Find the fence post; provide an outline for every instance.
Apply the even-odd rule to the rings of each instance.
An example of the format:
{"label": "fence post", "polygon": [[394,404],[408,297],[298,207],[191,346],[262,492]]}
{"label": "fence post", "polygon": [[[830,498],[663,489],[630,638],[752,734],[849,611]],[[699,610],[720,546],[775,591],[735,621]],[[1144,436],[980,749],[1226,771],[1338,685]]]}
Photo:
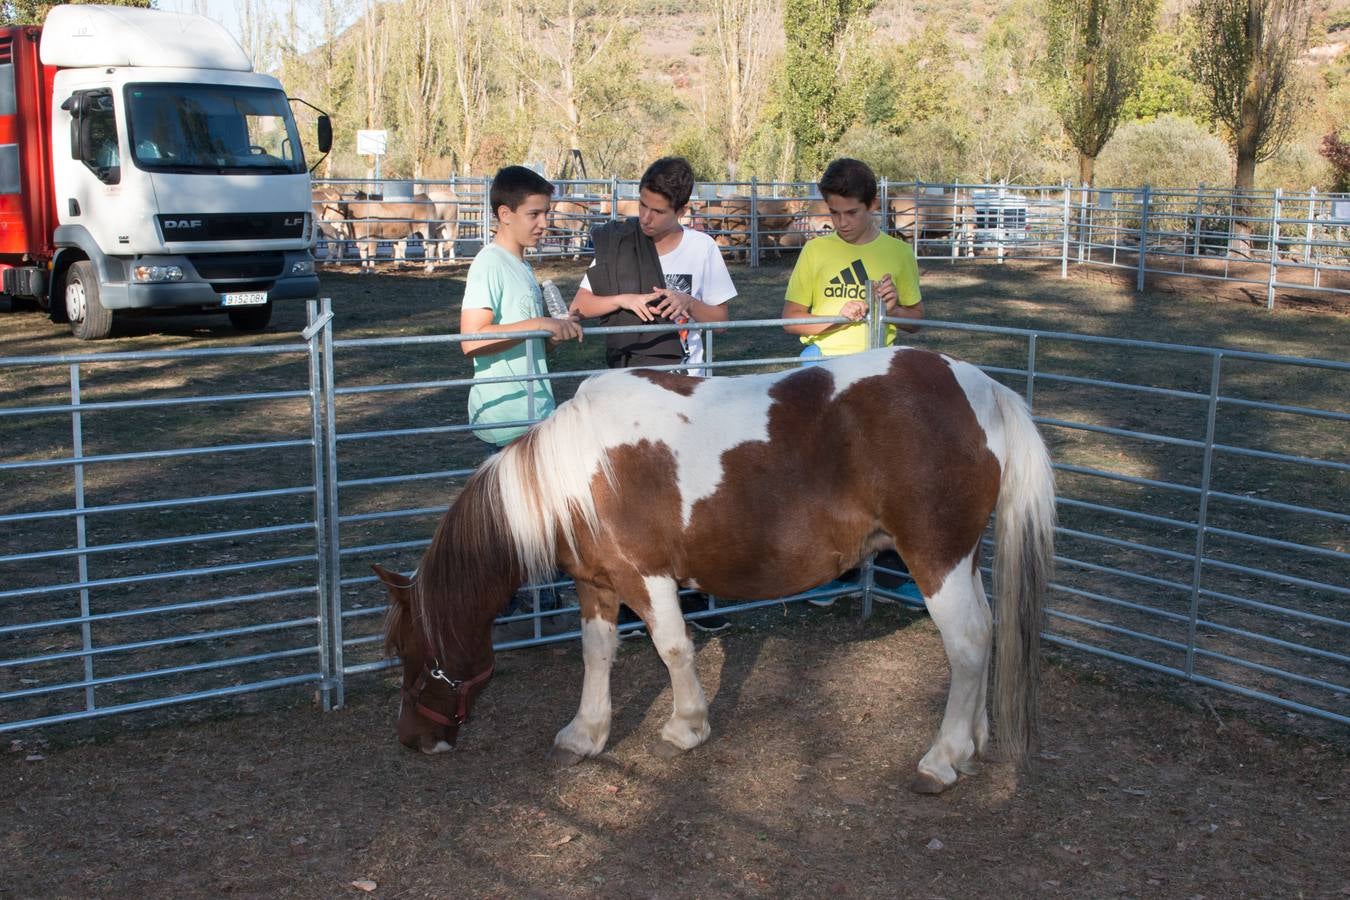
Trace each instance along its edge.
{"label": "fence post", "polygon": [[[1201,237],[1203,229],[1203,200],[1205,188],[1203,182],[1198,186],[1194,217],[1194,232],[1195,236],[1194,245],[1194,255],[1198,261],[1202,254],[1201,245]],[[1184,252],[1183,254],[1183,265],[1184,263]]]}
{"label": "fence post", "polygon": [[[75,508],[81,511],[85,509],[84,481],[84,465],[78,461],[84,458],[82,428],[80,371],[78,363],[70,363],[70,382],[72,442],[72,458],[76,461],[73,468]],[[82,657],[82,669],[85,680],[89,682],[93,680],[92,633],[89,618],[91,613],[90,592],[86,585],[88,581],[88,556],[82,552],[77,558],[77,572],[80,585],[81,640],[84,653]],[[86,518],[82,511],[75,518],[77,548],[83,550],[87,545]],[[85,687],[85,706],[88,711],[96,708],[94,687],[90,684]]]}
{"label": "fence post", "polygon": [[1081,265],[1084,261],[1084,247],[1088,237],[1088,215],[1087,204],[1088,188],[1085,183],[1080,183],[1079,219],[1078,226],[1078,243],[1077,262]]}
{"label": "fence post", "polygon": [[315,486],[314,507],[319,590],[318,605],[321,675],[318,699],[324,712],[340,707],[345,703],[342,605],[340,583],[340,535],[338,518],[335,404],[335,382],[332,347],[331,299],[307,300],[307,325],[302,334],[308,345],[309,381]]}
{"label": "fence post", "polygon": [[750,267],[754,268],[760,266],[760,244],[761,236],[759,226],[757,177],[752,177],[750,183],[749,212],[750,219],[749,228],[750,249],[748,254]]}
{"label": "fence post", "polygon": [[1062,235],[1061,262],[1061,279],[1067,278],[1067,274],[1069,251],[1069,242],[1071,199],[1071,185],[1066,181],[1063,186]]}
{"label": "fence post", "polygon": [[868,349],[877,349],[885,346],[885,336],[887,325],[884,320],[885,309],[875,288],[875,281],[869,278],[865,285],[868,314]]}
{"label": "fence post", "polygon": [[1315,289],[1320,287],[1320,252],[1314,258],[1312,246],[1313,224],[1316,215],[1317,193],[1316,187],[1311,187],[1309,197],[1305,241],[1305,251],[1304,262],[1313,265],[1313,285]]}
{"label": "fence post", "polygon": [[619,195],[618,180],[616,176],[611,176],[610,183],[610,197],[611,201],[610,208],[610,217],[611,221],[617,221],[619,217],[618,211]]}
{"label": "fence post", "polygon": [[480,249],[484,249],[491,240],[490,227],[492,213],[490,197],[490,180],[484,176],[481,180],[481,204]]}
{"label": "fence post", "polygon": [[1146,184],[1143,189],[1142,195],[1140,228],[1138,242],[1138,267],[1136,283],[1136,292],[1144,291],[1146,265],[1149,213],[1151,193],[1151,187]]}
{"label": "fence post", "polygon": [[1199,598],[1207,527],[1207,511],[1216,428],[1217,408],[1221,370],[1222,353],[1216,351],[1212,356],[1210,392],[1209,396],[1200,489],[1200,501],[1197,516],[1197,528],[1189,606],[1186,648],[1185,673],[1188,678],[1194,677],[1194,671]]}
{"label": "fence post", "polygon": [[[894,232],[891,226],[891,219],[889,201],[889,186],[887,178],[881,177],[879,184],[879,201],[882,217],[881,230],[885,233],[890,234]],[[917,258],[918,253],[916,244],[915,249]]]}
{"label": "fence post", "polygon": [[1267,310],[1273,310],[1275,306],[1275,286],[1277,279],[1279,244],[1279,227],[1281,208],[1282,189],[1277,187],[1273,196],[1269,238],[1269,269],[1267,289]]}

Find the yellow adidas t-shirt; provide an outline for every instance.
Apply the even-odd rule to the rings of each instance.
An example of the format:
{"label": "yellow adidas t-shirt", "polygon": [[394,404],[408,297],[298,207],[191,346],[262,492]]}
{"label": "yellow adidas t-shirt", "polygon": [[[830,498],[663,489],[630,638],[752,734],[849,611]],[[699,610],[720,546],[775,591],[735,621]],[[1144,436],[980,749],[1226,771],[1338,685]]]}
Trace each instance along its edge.
{"label": "yellow adidas t-shirt", "polygon": [[[834,233],[808,240],[801,253],[786,288],[786,300],[807,307],[814,316],[836,316],[845,302],[852,300],[866,300],[866,284],[868,280],[879,280],[890,273],[901,306],[913,306],[921,301],[917,262],[913,249],[903,241],[883,233],[864,245],[849,244]],[[867,349],[867,323],[861,322],[824,335],[802,335],[802,344],[816,343],[825,356],[848,354]],[[888,347],[895,341],[896,328],[887,325],[885,343]]]}

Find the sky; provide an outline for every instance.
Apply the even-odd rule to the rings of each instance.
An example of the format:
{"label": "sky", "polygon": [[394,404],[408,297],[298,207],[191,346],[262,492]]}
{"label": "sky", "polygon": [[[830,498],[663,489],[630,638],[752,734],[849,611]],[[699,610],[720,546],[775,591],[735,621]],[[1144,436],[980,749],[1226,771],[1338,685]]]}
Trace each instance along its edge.
{"label": "sky", "polygon": [[[157,0],[158,8],[169,11],[201,14],[224,25],[239,40],[241,36],[240,0]],[[298,5],[301,29],[315,34],[318,30],[318,20],[311,3],[299,0]],[[272,18],[280,20],[287,7],[286,0],[251,0],[253,6],[266,11]],[[301,47],[302,52],[311,48]]]}

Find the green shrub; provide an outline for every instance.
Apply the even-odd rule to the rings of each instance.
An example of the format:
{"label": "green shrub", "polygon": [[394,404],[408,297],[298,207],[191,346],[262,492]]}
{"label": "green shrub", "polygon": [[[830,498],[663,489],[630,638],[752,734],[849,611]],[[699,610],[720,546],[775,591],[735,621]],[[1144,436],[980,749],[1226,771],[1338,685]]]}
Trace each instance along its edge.
{"label": "green shrub", "polygon": [[1101,187],[1136,187],[1146,185],[1158,188],[1191,188],[1203,184],[1211,186],[1230,184],[1233,177],[1233,164],[1227,146],[1221,139],[1193,120],[1164,114],[1151,122],[1133,122],[1119,127],[1098,158],[1094,182]]}

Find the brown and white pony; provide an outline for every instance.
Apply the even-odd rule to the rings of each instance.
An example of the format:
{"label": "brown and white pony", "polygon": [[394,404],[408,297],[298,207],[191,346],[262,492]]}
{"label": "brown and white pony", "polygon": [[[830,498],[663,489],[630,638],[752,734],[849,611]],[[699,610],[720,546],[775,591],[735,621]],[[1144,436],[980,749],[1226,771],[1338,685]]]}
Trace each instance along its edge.
{"label": "brown and white pony", "polygon": [[[1048,454],[1022,399],[969,364],[931,352],[903,347],[835,358],[810,367],[771,374],[702,378],[639,369],[616,371],[588,379],[553,415],[480,466],[443,518],[417,572],[410,578],[375,567],[393,597],[386,623],[386,644],[403,662],[403,697],[397,730],[401,743],[431,753],[449,750],[493,668],[492,623],[519,584],[551,578],[556,565],[575,577],[582,619],[584,675],[579,713],[556,736],[551,757],[566,765],[603,752],[611,725],[610,670],[616,653],[618,604],[625,603],[644,620],[673,681],[674,709],[656,750],[664,756],[691,749],[709,738],[708,712],[677,595],[678,586],[695,586],[722,598],[784,597],[827,582],[880,548],[897,547],[925,598],[950,660],[951,684],[943,721],[911,787],[937,793],[970,771],[990,740],[986,687],[995,627],[994,720],[1007,755],[1021,761],[1035,740],[1042,600],[1052,561],[1055,487]],[[996,508],[996,626],[978,574],[981,535]]]}

